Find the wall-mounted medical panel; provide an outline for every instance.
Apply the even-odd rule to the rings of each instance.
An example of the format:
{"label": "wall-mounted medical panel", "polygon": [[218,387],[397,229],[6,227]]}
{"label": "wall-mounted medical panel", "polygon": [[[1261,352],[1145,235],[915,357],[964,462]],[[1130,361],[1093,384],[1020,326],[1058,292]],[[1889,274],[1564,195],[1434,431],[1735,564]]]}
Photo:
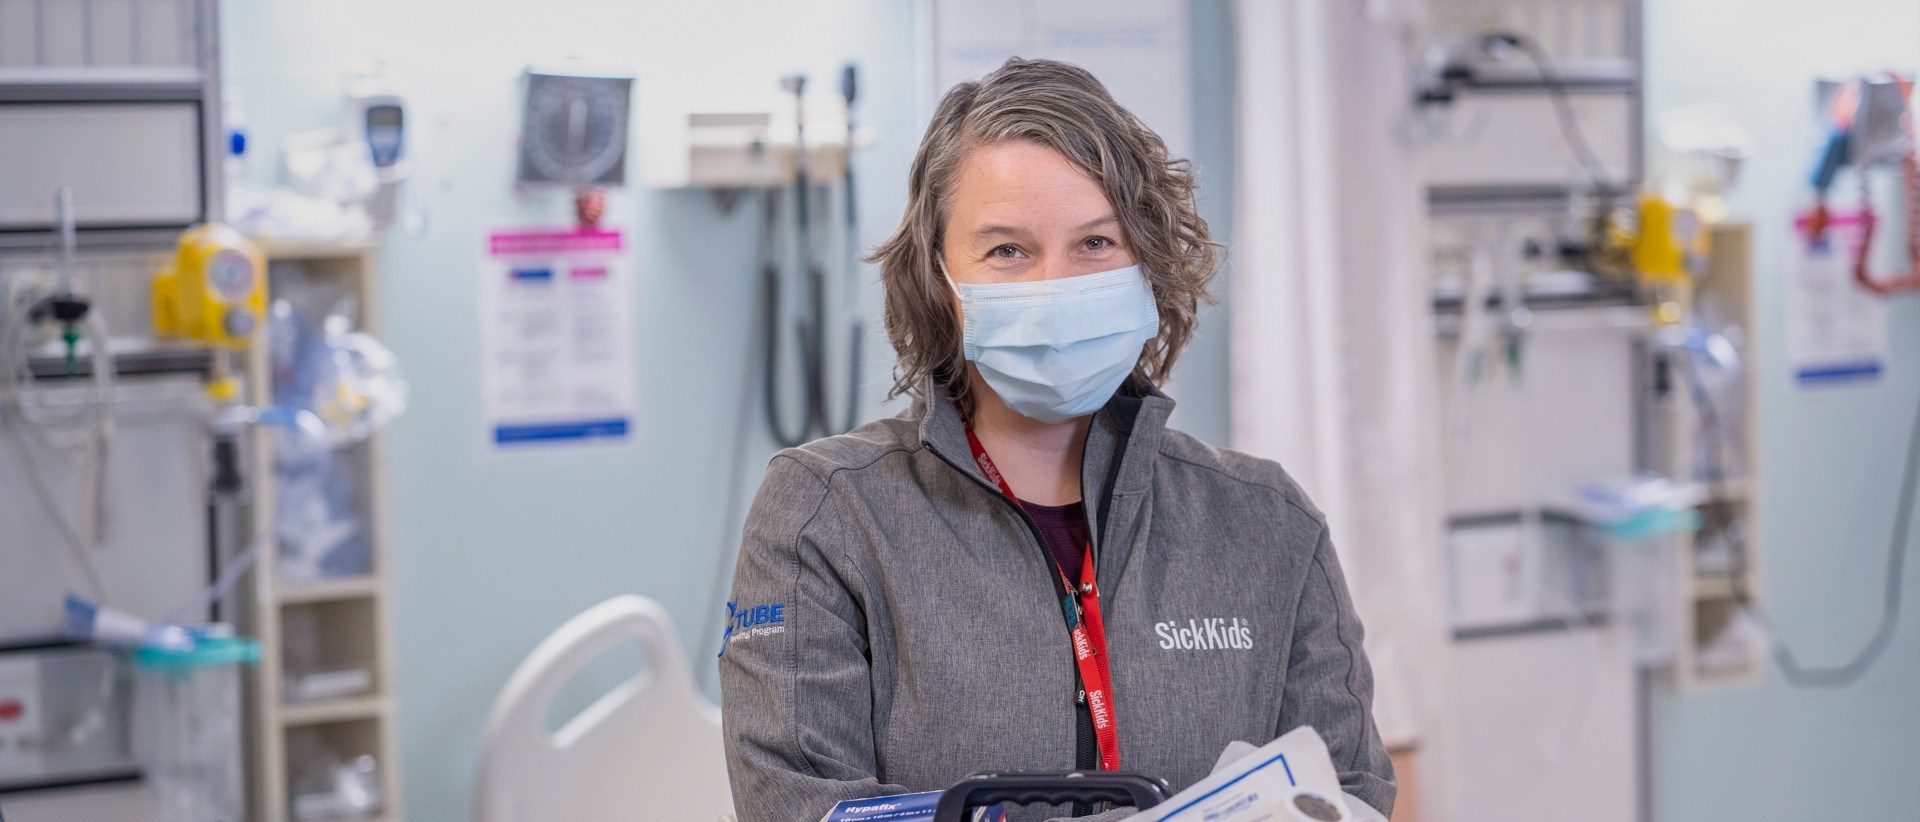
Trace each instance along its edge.
{"label": "wall-mounted medical panel", "polygon": [[75,645],[0,650],[0,794],[14,794],[20,791],[135,779],[141,769],[133,752],[133,735],[126,665],[110,651]]}
{"label": "wall-mounted medical panel", "polygon": [[0,0],[0,81],[10,80],[9,73],[48,69],[111,70],[129,67],[196,68],[201,47],[203,0]]}
{"label": "wall-mounted medical panel", "polygon": [[1569,194],[1597,189],[1617,193],[1636,189],[1643,176],[1643,112],[1641,0],[1432,0],[1421,40],[1429,60],[1422,70],[1419,113],[1408,130],[1428,152],[1430,201],[1455,210],[1504,210],[1528,203],[1551,212],[1563,208]]}
{"label": "wall-mounted medical panel", "polygon": [[[1494,198],[1506,195],[1532,195],[1565,190],[1569,185],[1586,182],[1551,99],[1539,90],[1489,90],[1464,92],[1454,104],[1452,135],[1429,148],[1429,183],[1437,199]],[[1637,178],[1639,132],[1635,99],[1627,94],[1611,92],[1570,92],[1567,100],[1585,138],[1610,183]]]}
{"label": "wall-mounted medical panel", "polygon": [[0,0],[0,182],[0,250],[21,249],[35,254],[52,245],[55,190],[71,186],[80,248],[165,248],[184,227],[221,215],[221,161],[227,150],[220,96],[217,44],[217,0]]}
{"label": "wall-mounted medical panel", "polygon": [[[109,602],[115,608],[149,620],[165,617],[191,601],[208,584],[205,479],[195,474],[212,448],[205,432],[210,413],[197,374],[123,377],[117,381],[110,414],[115,433],[106,457],[104,483],[97,498],[83,496],[78,489],[96,487],[90,460],[34,446],[29,462],[15,446],[17,420],[0,417],[0,539],[0,646],[45,640],[59,635],[65,628],[64,595],[70,591]],[[39,410],[77,407],[89,397],[90,379],[41,379],[22,399]],[[86,576],[80,574],[62,529],[76,525],[99,541],[84,549],[105,590],[93,591]],[[34,490],[35,481],[59,492],[57,512],[44,505]]]}
{"label": "wall-mounted medical panel", "polygon": [[[758,105],[711,109],[676,108],[667,96],[644,97],[642,102],[654,105],[642,113],[642,150],[647,185],[658,188],[767,188],[789,185],[794,182],[799,154],[792,99],[769,96],[757,100]],[[844,175],[847,161],[846,110],[841,102],[809,101],[805,122],[807,172],[814,183],[838,181]],[[869,135],[856,133],[855,148],[867,145]]]}
{"label": "wall-mounted medical panel", "polygon": [[197,101],[153,102],[0,104],[0,178],[8,182],[0,188],[0,231],[44,230],[54,222],[54,192],[62,186],[72,187],[78,228],[179,228],[200,220],[205,204],[201,106]]}

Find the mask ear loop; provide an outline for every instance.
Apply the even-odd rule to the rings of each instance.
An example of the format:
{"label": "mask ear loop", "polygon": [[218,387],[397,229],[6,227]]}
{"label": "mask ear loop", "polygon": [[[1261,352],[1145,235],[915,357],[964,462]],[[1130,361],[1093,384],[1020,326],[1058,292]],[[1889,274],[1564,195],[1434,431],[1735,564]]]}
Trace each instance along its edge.
{"label": "mask ear loop", "polygon": [[[958,336],[960,360],[961,379],[966,379],[965,373],[970,367],[966,352],[966,319],[969,315],[965,308],[965,300],[957,285],[945,267],[943,254],[937,251],[934,256],[935,268],[955,299],[955,304],[960,313],[960,332]],[[962,409],[963,417],[969,413],[963,404]]]}
{"label": "mask ear loop", "polygon": [[944,266],[944,259],[942,254],[936,253],[935,258],[936,269],[953,296],[961,314],[961,353],[963,363],[967,359],[965,355],[966,319],[969,315],[966,309],[966,301],[958,286]]}
{"label": "mask ear loop", "polygon": [[964,303],[964,299],[959,290],[956,283],[945,268],[943,254],[935,253],[935,267],[944,283],[948,285],[950,291],[958,301]]}

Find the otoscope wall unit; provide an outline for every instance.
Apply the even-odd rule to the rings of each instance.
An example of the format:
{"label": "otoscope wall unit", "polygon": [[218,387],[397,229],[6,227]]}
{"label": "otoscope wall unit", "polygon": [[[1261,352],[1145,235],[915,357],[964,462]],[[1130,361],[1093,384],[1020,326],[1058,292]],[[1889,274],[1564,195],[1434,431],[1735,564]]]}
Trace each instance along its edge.
{"label": "otoscope wall unit", "polygon": [[639,119],[642,126],[640,140],[647,185],[657,188],[747,189],[789,186],[801,173],[824,182],[843,177],[850,149],[866,145],[872,137],[850,121],[853,70],[850,66],[839,78],[840,88],[820,88],[811,94],[805,75],[788,75],[778,88],[747,94],[714,94],[695,99],[651,97],[643,85]]}

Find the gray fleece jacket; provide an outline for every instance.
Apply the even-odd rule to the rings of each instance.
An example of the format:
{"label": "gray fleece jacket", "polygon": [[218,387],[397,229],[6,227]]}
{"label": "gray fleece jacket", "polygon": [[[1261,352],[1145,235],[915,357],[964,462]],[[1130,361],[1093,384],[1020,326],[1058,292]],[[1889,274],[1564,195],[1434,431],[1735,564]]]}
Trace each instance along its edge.
{"label": "gray fleece jacket", "polygon": [[[747,519],[720,658],[727,757],[740,822],[813,822],[839,800],[945,788],[973,771],[1060,771],[1092,767],[1091,723],[1082,704],[1056,577],[1036,529],[974,466],[959,413],[948,401],[918,402],[902,415],[784,452],[772,459]],[[1177,791],[1204,777],[1223,748],[1234,739],[1260,744],[1305,723],[1327,740],[1345,790],[1386,813],[1396,796],[1392,768],[1371,716],[1372,678],[1356,616],[1323,517],[1277,464],[1209,446],[1164,426],[1174,402],[1158,392],[1142,397],[1118,396],[1096,415],[1086,442],[1082,476],[1106,627],[1121,766],[1167,779]],[[1013,821],[1066,816],[1071,808],[1010,808]],[[946,396],[930,382],[921,396]]]}

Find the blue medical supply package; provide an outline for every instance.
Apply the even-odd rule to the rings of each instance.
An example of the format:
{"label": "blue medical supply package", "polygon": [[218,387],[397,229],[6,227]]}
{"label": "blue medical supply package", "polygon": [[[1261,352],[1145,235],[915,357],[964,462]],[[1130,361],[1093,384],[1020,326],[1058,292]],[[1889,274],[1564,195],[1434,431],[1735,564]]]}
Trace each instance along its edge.
{"label": "blue medical supply package", "polygon": [[[932,822],[942,791],[927,792],[854,800],[846,800],[839,803],[822,818],[821,822]],[[971,822],[1005,822],[1005,813],[1001,805],[973,809],[968,818]]]}

